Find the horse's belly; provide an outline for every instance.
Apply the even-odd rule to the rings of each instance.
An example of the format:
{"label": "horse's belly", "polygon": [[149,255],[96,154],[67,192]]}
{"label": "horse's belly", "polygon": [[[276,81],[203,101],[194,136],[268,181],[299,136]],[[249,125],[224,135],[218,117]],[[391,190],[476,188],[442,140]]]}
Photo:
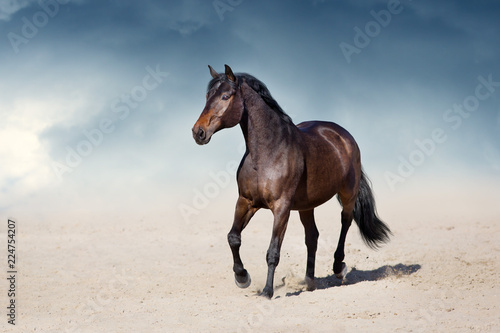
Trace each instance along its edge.
{"label": "horse's belly", "polygon": [[294,199],[292,207],[293,210],[307,210],[312,209],[326,202],[332,198],[339,190],[338,185],[335,187],[335,183],[324,179],[322,182],[314,183],[310,181],[306,183],[301,183],[297,189]]}

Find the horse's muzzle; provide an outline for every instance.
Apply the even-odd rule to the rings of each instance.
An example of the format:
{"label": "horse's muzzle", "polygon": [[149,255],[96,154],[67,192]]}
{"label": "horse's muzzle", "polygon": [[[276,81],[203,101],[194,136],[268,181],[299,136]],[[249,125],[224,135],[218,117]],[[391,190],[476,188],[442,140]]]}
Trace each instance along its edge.
{"label": "horse's muzzle", "polygon": [[197,144],[202,145],[206,144],[210,141],[210,137],[207,138],[207,134],[205,130],[201,127],[197,127],[199,128],[194,127],[192,130],[193,136]]}

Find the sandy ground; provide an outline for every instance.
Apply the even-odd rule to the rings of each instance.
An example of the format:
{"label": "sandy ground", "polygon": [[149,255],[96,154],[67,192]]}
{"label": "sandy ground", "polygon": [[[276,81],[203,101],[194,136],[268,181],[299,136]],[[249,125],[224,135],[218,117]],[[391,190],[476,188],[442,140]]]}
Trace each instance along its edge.
{"label": "sandy ground", "polygon": [[[443,185],[440,189],[416,188],[396,193],[377,193],[379,212],[392,228],[394,235],[391,242],[378,251],[372,251],[363,244],[355,225],[348,234],[346,256],[349,272],[343,283],[332,276],[333,254],[340,229],[340,211],[336,202],[332,201],[317,210],[317,223],[321,234],[316,265],[316,279],[319,288],[313,292],[304,291],[302,280],[305,270],[305,250],[303,231],[296,212],[292,214],[275,280],[275,297],[270,301],[255,295],[263,288],[266,274],[265,254],[269,241],[271,228],[269,212],[260,211],[243,234],[242,258],[254,281],[248,289],[238,289],[233,282],[232,261],[226,238],[231,222],[234,195],[216,201],[212,207],[188,222],[180,219],[174,207],[134,214],[74,212],[36,219],[20,218],[18,222],[18,243],[17,316],[15,328],[6,323],[6,279],[0,283],[3,313],[0,331],[13,332],[379,332],[496,332],[500,326],[500,210],[498,186],[489,182],[467,184]],[[1,240],[4,245],[6,227],[2,226]]]}

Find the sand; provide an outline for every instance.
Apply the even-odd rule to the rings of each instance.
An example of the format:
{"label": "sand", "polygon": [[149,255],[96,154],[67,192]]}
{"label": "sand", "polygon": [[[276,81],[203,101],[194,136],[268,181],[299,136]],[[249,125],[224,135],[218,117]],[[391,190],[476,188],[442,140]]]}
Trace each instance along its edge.
{"label": "sand", "polygon": [[[3,316],[0,331],[9,332],[382,332],[496,332],[500,326],[500,223],[499,187],[488,181],[464,184],[450,183],[431,189],[427,187],[408,188],[397,193],[376,191],[380,216],[390,225],[394,234],[390,243],[374,252],[363,244],[356,225],[348,233],[345,261],[349,268],[345,281],[339,281],[332,274],[333,255],[340,229],[340,211],[336,202],[332,201],[317,210],[317,223],[321,234],[316,265],[317,291],[307,292],[303,283],[306,255],[303,231],[296,212],[292,214],[282,250],[281,261],[275,276],[275,295],[271,301],[257,296],[264,286],[266,271],[265,255],[271,233],[271,213],[260,211],[243,234],[242,258],[252,278],[252,285],[246,289],[237,289],[233,280],[231,252],[225,239],[230,227],[234,200],[233,189],[213,202],[211,207],[189,221],[182,220],[174,206],[132,213],[117,212],[97,213],[90,210],[62,213],[37,219],[22,214],[18,221],[18,261],[16,326],[6,324],[7,280],[1,279]],[[1,226],[2,245],[6,237],[6,226]]]}

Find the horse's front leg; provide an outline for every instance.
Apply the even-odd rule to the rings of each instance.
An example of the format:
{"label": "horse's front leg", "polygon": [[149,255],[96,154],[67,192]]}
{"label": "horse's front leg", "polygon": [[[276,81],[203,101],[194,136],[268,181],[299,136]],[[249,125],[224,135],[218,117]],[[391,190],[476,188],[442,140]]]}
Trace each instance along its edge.
{"label": "horse's front leg", "polygon": [[260,295],[268,298],[272,298],[274,291],[273,287],[275,270],[279,263],[280,257],[280,250],[284,237],[290,213],[290,202],[282,203],[281,204],[275,203],[275,208],[273,209],[274,221],[271,241],[266,258],[268,266],[268,273],[265,287]]}
{"label": "horse's front leg", "polygon": [[233,270],[235,274],[235,282],[238,287],[243,288],[247,288],[251,283],[250,276],[244,267],[240,257],[241,235],[242,230],[244,229],[252,217],[258,209],[251,206],[251,202],[248,200],[240,196],[237,201],[233,225],[228,235],[228,242],[232,252],[234,261]]}

